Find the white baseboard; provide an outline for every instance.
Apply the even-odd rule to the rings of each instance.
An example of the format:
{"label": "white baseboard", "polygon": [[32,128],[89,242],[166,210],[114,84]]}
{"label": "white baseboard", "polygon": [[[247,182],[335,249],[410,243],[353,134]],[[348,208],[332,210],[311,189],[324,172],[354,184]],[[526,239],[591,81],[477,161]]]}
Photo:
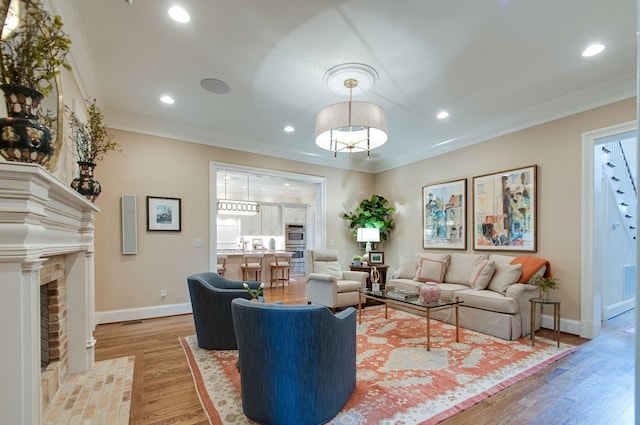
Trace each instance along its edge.
{"label": "white baseboard", "polygon": [[[580,335],[580,322],[575,320],[563,319],[561,317],[560,324],[560,331],[563,332],[576,335]],[[541,317],[542,321],[540,326],[547,329],[553,329],[553,315],[549,315],[543,314]]]}
{"label": "white baseboard", "polygon": [[603,315],[605,320],[616,316],[634,308],[635,308],[635,297],[630,299],[619,302],[612,305],[604,306],[604,310]]}
{"label": "white baseboard", "polygon": [[175,315],[192,313],[192,307],[190,303],[184,303],[180,304],[175,304],[146,307],[131,309],[114,310],[99,312],[95,313],[96,324],[110,323],[137,320]]}

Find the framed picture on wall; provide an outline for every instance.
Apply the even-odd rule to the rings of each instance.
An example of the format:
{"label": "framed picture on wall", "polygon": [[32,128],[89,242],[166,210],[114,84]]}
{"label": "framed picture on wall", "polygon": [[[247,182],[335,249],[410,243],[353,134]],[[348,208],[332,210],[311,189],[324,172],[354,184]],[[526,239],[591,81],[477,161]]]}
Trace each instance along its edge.
{"label": "framed picture on wall", "polygon": [[466,188],[467,178],[463,179],[431,184],[422,187],[423,249],[466,249]]}
{"label": "framed picture on wall", "polygon": [[181,198],[172,198],[147,196],[147,231],[181,231]]}
{"label": "framed picture on wall", "polygon": [[371,265],[382,264],[384,264],[384,252],[382,251],[370,251],[369,254],[369,259],[368,263]]}
{"label": "framed picture on wall", "polygon": [[536,212],[537,205],[536,196],[536,164],[525,167],[479,176],[473,178],[473,234],[475,250],[495,250],[526,251],[533,252],[537,250],[536,237],[536,225],[537,221]]}

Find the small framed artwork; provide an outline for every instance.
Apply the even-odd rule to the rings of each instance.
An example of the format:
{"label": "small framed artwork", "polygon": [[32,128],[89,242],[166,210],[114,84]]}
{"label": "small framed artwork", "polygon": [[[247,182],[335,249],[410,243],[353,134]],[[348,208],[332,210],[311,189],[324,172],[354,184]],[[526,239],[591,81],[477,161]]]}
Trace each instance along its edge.
{"label": "small framed artwork", "polygon": [[368,263],[371,265],[382,264],[384,264],[384,252],[382,251],[370,251],[369,254],[369,259]]}
{"label": "small framed artwork", "polygon": [[431,184],[424,186],[422,191],[423,223],[423,249],[466,249],[466,207],[466,188],[467,178],[463,179]]}
{"label": "small framed artwork", "polygon": [[536,216],[537,201],[536,196],[536,164],[525,167],[503,171],[496,173],[473,177],[473,215],[474,227],[473,231],[474,245],[474,250],[500,250],[533,252],[537,251]]}
{"label": "small framed artwork", "polygon": [[147,196],[147,231],[181,231],[181,198],[172,198]]}

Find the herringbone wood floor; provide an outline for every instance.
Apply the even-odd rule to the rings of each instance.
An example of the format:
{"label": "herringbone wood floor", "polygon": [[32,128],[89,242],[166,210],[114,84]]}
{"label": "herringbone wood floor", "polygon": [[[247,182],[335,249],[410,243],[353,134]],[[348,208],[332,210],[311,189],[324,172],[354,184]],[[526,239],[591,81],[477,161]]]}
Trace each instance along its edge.
{"label": "herringbone wood floor", "polygon": [[[607,322],[603,335],[591,341],[581,339],[573,335],[562,334],[562,342],[582,345],[577,352],[566,357],[513,386],[446,420],[442,424],[492,424],[634,424],[634,334],[622,331],[634,323],[634,311],[623,314]],[[182,315],[127,323],[100,324],[96,330],[96,360],[135,355],[135,364],[130,424],[159,425],[205,425],[209,422],[201,407],[183,351],[177,337],[195,334],[192,315]],[[265,290],[266,302],[280,301],[289,304],[306,304],[305,283],[301,278],[288,286]],[[536,335],[551,338],[551,332],[543,330]]]}

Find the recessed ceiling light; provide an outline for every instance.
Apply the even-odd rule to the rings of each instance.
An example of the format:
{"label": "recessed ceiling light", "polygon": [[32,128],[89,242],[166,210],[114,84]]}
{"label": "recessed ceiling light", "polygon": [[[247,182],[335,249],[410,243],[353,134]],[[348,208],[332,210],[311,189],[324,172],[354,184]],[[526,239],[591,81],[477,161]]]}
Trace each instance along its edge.
{"label": "recessed ceiling light", "polygon": [[289,187],[290,185],[290,183],[284,183],[285,188],[286,187]]}
{"label": "recessed ceiling light", "polygon": [[446,111],[441,111],[435,116],[439,119],[447,119],[445,118],[449,117],[449,113]]}
{"label": "recessed ceiling light", "polygon": [[605,46],[601,44],[595,43],[597,44],[593,44],[588,47],[582,52],[582,56],[585,57],[590,57],[598,54],[602,52],[605,48]]}
{"label": "recessed ceiling light", "polygon": [[170,104],[174,104],[175,102],[175,101],[172,97],[167,95],[163,95],[160,99],[163,103]]}
{"label": "recessed ceiling light", "polygon": [[190,21],[190,16],[184,9],[179,6],[174,6],[170,8],[169,8],[168,12],[171,18],[180,23],[186,23]]}
{"label": "recessed ceiling light", "polygon": [[289,125],[285,127],[284,126],[284,131],[287,132],[294,132],[295,130],[295,128]]}

